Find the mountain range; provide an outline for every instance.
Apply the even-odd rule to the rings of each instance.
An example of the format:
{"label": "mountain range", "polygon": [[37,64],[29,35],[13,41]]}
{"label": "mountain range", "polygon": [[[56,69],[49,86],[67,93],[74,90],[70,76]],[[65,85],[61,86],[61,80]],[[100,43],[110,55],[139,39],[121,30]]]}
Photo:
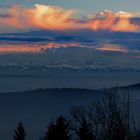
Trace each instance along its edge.
{"label": "mountain range", "polygon": [[[29,140],[34,139],[37,137],[42,136],[43,132],[42,130],[45,130],[46,127],[48,122],[53,119],[60,115],[66,115],[67,117],[69,110],[70,112],[71,107],[78,105],[79,106],[89,105],[90,104],[103,96],[103,91],[105,90],[97,90],[77,89],[71,88],[51,89],[45,88],[47,89],[38,89],[30,91],[19,92],[5,93],[1,93],[0,96],[0,112],[1,116],[0,123],[0,139],[3,139],[10,140],[13,134],[15,126],[19,121],[22,121],[27,128],[28,132],[27,139]],[[126,86],[127,87],[118,87],[117,89],[118,93],[127,92],[125,91],[129,92],[131,99],[131,103],[135,110],[135,112],[138,112],[140,104],[140,85],[138,82],[138,84]]]}

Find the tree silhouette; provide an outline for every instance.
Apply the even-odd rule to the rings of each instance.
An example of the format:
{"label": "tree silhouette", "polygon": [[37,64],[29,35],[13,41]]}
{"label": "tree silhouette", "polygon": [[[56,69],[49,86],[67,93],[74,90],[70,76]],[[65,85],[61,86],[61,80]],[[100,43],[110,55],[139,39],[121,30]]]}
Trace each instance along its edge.
{"label": "tree silhouette", "polygon": [[117,89],[114,88],[107,91],[98,98],[90,105],[86,107],[73,107],[71,113],[72,118],[74,118],[73,124],[75,124],[74,129],[78,138],[78,140],[140,140],[140,132],[138,128],[136,127],[134,119],[132,113],[130,104],[130,100],[129,91],[127,91],[122,94],[118,93]]}
{"label": "tree silhouette", "polygon": [[[131,103],[129,94],[128,90],[126,93],[122,94],[122,92],[118,94],[116,89],[110,89],[109,91],[105,91],[105,93],[100,96],[91,104],[87,106],[82,106],[78,107],[76,106],[71,109],[71,119],[70,121],[64,117],[62,116],[58,117],[55,121],[51,121],[49,125],[48,126],[47,131],[44,137],[39,140],[72,140],[70,139],[79,140],[140,140],[140,130],[138,126],[137,128],[132,114],[131,107]],[[25,137],[26,133],[22,123],[19,123],[15,132],[14,136],[14,140],[25,140]]]}
{"label": "tree silhouette", "polygon": [[73,107],[71,111],[71,114],[73,122],[74,131],[76,132],[77,138],[79,140],[96,140],[96,133],[98,132],[95,132],[95,126],[91,121],[88,114],[87,115],[87,110],[83,107]]}
{"label": "tree silhouette", "polygon": [[14,140],[25,140],[26,133],[24,128],[22,124],[23,123],[19,123],[15,131],[14,138]]}
{"label": "tree silhouette", "polygon": [[95,104],[96,108],[96,117],[101,125],[102,129],[102,135],[104,140],[129,140],[132,136],[134,134],[133,119],[131,115],[130,105],[129,92],[123,94],[121,98],[117,93],[117,89],[111,89],[108,91],[106,91],[104,98],[103,97],[102,101],[99,101]]}
{"label": "tree silhouette", "polygon": [[65,119],[65,118],[61,116],[57,118],[56,122],[51,122],[48,127],[48,129],[44,138],[44,140],[70,140],[70,122]]}
{"label": "tree silhouette", "polygon": [[79,127],[76,132],[77,132],[78,138],[78,140],[95,140],[93,133],[93,129],[91,124],[85,121],[83,121]]}

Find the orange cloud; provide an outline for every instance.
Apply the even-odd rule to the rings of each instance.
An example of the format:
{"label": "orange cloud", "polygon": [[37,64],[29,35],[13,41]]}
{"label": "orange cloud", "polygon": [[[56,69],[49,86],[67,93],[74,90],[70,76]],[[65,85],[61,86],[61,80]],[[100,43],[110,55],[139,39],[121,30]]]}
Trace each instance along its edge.
{"label": "orange cloud", "polygon": [[79,45],[76,43],[49,43],[45,45],[40,45],[34,44],[30,45],[24,44],[10,44],[2,43],[4,44],[0,44],[0,53],[36,53],[41,52],[46,49],[56,48],[63,47],[75,47]]}
{"label": "orange cloud", "polygon": [[0,18],[0,25],[6,25],[13,26],[17,28],[25,28],[23,29],[30,28],[37,28],[53,30],[57,30],[72,29],[85,28],[86,25],[77,22],[78,20],[79,19],[74,19],[73,14],[74,16],[74,10],[66,10],[56,6],[44,5],[35,4],[33,8],[22,7],[18,5],[11,6],[9,10],[8,8],[9,17],[4,17]]}
{"label": "orange cloud", "polygon": [[[109,11],[105,11],[103,12],[102,12],[98,14],[97,14],[93,17],[92,17],[89,18],[89,25],[91,29],[96,31],[97,30],[107,29],[106,30],[110,29],[111,25],[114,23],[115,19],[113,13]],[[93,19],[90,20],[90,19],[91,18]]]}
{"label": "orange cloud", "polygon": [[129,18],[125,17],[121,17],[114,26],[112,26],[111,30],[114,31],[128,31],[131,32],[136,31],[140,28],[138,26],[131,23]]}
{"label": "orange cloud", "polygon": [[127,48],[117,45],[109,44],[105,44],[101,47],[100,48],[96,48],[96,50],[105,51],[119,52],[127,53],[128,52]]}
{"label": "orange cloud", "polygon": [[75,26],[75,24],[71,19],[72,16],[74,12],[73,10],[65,10],[59,7],[46,5],[41,5],[37,4],[32,8],[28,8],[22,7],[18,5],[11,6],[8,10],[7,8],[8,14],[11,16],[5,17],[0,17],[0,25],[4,25],[13,26],[17,28],[36,28],[53,29],[58,29],[60,30],[65,29],[78,28],[77,23]]}
{"label": "orange cloud", "polygon": [[9,16],[4,17],[0,18],[0,24],[3,25],[7,26],[11,26],[19,28],[23,28],[24,26],[25,25],[21,24],[20,18],[22,18],[22,16],[20,12],[20,9],[21,7],[17,5],[15,5],[11,6],[8,10],[9,14],[8,12]]}
{"label": "orange cloud", "polygon": [[131,22],[132,18],[136,18],[140,19],[140,15],[138,14],[133,14],[121,11],[116,13],[114,13],[111,11],[106,10],[95,15],[91,17],[87,17],[86,19],[81,18],[79,19],[75,18],[74,15],[75,11],[73,10],[67,10],[60,7],[47,5],[41,5],[37,4],[32,7],[33,8],[22,7],[18,5],[11,6],[10,10],[9,8],[7,13],[11,16],[3,17],[5,16],[0,17],[0,28],[2,26],[1,25],[6,26],[12,26],[23,30],[28,29],[43,29],[56,30],[77,29],[90,29],[94,31],[98,30],[119,31],[126,31],[134,32],[140,30],[140,26],[132,21]]}
{"label": "orange cloud", "polygon": [[74,11],[72,10],[65,10],[59,7],[46,5],[42,5],[36,4],[34,8],[28,9],[25,10],[24,13],[25,14],[30,25],[41,28],[48,29],[62,29],[75,28],[75,27],[74,23],[69,21],[69,20],[73,14]]}
{"label": "orange cloud", "polygon": [[110,11],[105,10],[105,11],[100,13],[93,17],[91,18],[93,19],[89,19],[89,25],[91,29],[96,31],[97,30],[102,30],[119,31],[131,31],[133,32],[139,30],[139,26],[138,26],[133,23],[131,23],[131,18],[135,15],[121,11],[116,13],[114,13]]}
{"label": "orange cloud", "polygon": [[10,20],[9,18],[9,23],[13,26],[15,26],[19,28],[23,28],[24,27],[20,22],[20,16],[22,19],[22,16],[20,12],[20,7],[17,5],[13,5],[10,10],[11,16]]}

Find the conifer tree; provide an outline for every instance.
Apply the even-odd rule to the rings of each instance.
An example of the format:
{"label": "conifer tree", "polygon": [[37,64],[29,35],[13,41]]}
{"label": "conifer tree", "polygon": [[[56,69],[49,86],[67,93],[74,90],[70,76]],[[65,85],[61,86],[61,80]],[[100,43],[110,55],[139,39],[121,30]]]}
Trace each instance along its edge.
{"label": "conifer tree", "polygon": [[14,138],[14,140],[25,140],[26,133],[22,123],[19,123],[15,131]]}

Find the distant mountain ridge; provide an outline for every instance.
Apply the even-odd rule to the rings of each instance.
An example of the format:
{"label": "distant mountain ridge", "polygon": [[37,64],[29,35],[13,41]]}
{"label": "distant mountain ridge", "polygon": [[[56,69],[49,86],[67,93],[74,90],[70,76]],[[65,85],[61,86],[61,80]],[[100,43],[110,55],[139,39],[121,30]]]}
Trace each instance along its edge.
{"label": "distant mountain ridge", "polygon": [[80,94],[78,93],[83,94],[87,94],[85,93],[90,94],[97,93],[97,90],[87,89],[73,88],[38,88],[40,89],[30,90],[17,92],[13,92],[1,93],[0,94],[60,94],[58,95],[65,94],[78,94],[76,93]]}
{"label": "distant mountain ridge", "polygon": [[119,89],[125,89],[138,88],[140,91],[140,83],[137,83],[135,84],[123,86],[119,86],[118,88],[118,86],[110,88],[96,90],[90,89],[74,88],[42,88],[31,90],[17,92],[13,92],[1,93],[0,94],[59,94],[57,95],[66,94],[88,94],[103,93],[105,91],[109,91],[109,90],[114,88]]}

